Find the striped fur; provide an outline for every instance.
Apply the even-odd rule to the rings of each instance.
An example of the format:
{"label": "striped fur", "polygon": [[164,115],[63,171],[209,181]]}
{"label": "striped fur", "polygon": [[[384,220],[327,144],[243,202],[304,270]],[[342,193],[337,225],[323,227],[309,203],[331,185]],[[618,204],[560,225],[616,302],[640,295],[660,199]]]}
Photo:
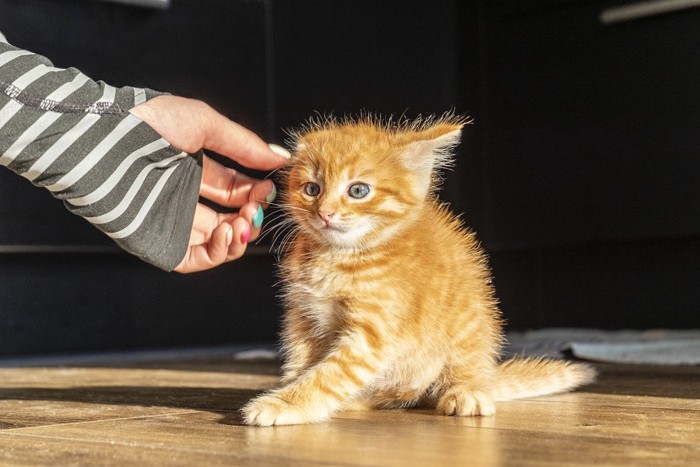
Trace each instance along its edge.
{"label": "striped fur", "polygon": [[[291,222],[281,266],[287,310],[283,334],[284,353],[283,386],[254,399],[243,410],[246,423],[265,426],[306,423],[328,419],[335,411],[427,405],[446,415],[492,415],[495,401],[569,390],[593,379],[593,371],[585,365],[536,360],[517,360],[498,364],[502,341],[502,326],[486,258],[475,237],[435,196],[441,168],[451,163],[449,151],[457,144],[465,120],[448,115],[444,118],[394,124],[367,117],[354,120],[314,122],[295,136],[297,152],[285,176],[284,205]],[[349,187],[359,182],[370,186],[370,194],[358,200],[349,195]],[[306,183],[318,185],[318,194],[308,195]],[[321,212],[331,221],[322,220]]]}

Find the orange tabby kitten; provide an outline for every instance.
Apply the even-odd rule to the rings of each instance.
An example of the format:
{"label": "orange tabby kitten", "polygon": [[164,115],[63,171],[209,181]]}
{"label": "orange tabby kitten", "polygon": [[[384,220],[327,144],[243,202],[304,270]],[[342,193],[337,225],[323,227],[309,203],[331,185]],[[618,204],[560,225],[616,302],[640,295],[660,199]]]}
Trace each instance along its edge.
{"label": "orange tabby kitten", "polygon": [[339,122],[334,120],[312,123],[295,136],[296,152],[285,176],[283,202],[295,230],[281,269],[285,287],[286,313],[283,335],[283,386],[259,396],[242,409],[246,423],[253,425],[284,425],[323,421],[336,411],[426,405],[445,415],[468,416],[494,414],[494,402],[566,391],[593,380],[595,371],[586,365],[556,361],[516,359],[498,363],[502,342],[502,328],[486,257],[474,236],[436,197],[440,169],[451,164],[451,149],[458,144],[465,120],[450,115],[437,119],[394,125],[367,117]]}

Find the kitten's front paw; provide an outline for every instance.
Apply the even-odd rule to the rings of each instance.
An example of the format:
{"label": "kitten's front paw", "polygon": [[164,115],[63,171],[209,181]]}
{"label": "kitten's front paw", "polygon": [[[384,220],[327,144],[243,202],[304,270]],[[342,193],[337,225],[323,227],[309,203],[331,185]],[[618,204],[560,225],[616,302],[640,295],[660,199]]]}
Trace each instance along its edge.
{"label": "kitten's front paw", "polygon": [[319,421],[328,417],[328,413],[311,415],[308,410],[304,410],[300,407],[291,404],[272,394],[265,394],[249,402],[242,410],[245,423],[249,425],[267,426],[301,424]]}
{"label": "kitten's front paw", "polygon": [[438,401],[436,409],[441,414],[451,416],[492,416],[495,412],[495,406],[492,398],[483,392],[479,391],[470,391],[456,387],[450,389],[443,394]]}

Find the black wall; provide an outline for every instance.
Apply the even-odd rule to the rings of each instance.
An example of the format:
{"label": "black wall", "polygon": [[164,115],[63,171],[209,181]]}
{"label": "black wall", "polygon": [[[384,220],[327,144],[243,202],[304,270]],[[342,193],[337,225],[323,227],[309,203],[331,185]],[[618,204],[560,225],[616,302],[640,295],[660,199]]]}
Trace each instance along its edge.
{"label": "black wall", "polygon": [[[13,43],[48,56],[59,66],[76,66],[92,77],[118,85],[144,86],[201,99],[272,141],[284,140],[282,128],[295,126],[315,112],[356,113],[362,110],[411,116],[454,110],[475,117],[459,150],[457,168],[449,176],[442,194],[478,233],[491,256],[496,284],[510,328],[522,329],[549,326],[583,326],[609,328],[700,327],[700,261],[700,138],[696,126],[700,116],[700,10],[689,10],[613,25],[602,25],[599,12],[620,2],[533,1],[463,2],[459,1],[173,0],[169,10],[152,10],[89,0],[0,0],[0,28]],[[50,195],[5,170],[0,170],[0,355],[180,345],[201,345],[274,341],[281,311],[275,298],[273,258],[263,244],[241,260],[209,272],[185,276],[160,272],[118,251],[91,226],[67,213]]]}
{"label": "black wall", "polygon": [[[492,256],[495,278],[506,314],[514,327],[578,326],[621,328],[696,327],[700,325],[700,140],[700,9],[696,8],[612,24],[601,22],[602,12],[631,2],[514,1],[478,3],[477,11],[479,83],[477,101],[476,158],[480,198],[472,197],[479,209],[475,224]],[[461,21],[473,12],[473,4],[462,3]],[[471,49],[464,41],[461,51]]]}

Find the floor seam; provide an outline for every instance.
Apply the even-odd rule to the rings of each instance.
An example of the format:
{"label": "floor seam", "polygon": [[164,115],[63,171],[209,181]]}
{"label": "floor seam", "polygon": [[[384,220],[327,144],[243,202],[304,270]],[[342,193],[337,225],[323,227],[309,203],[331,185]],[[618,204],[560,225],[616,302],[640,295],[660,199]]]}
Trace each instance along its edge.
{"label": "floor seam", "polygon": [[175,415],[179,415],[193,413],[198,413],[202,410],[186,410],[182,411],[176,411],[159,414],[141,415],[130,417],[107,418],[103,419],[77,421],[73,422],[57,423],[42,425],[28,426],[16,428],[9,428],[0,430],[0,435],[13,432],[17,432],[20,430],[26,430],[42,428],[73,426],[83,424],[127,420],[134,420],[152,418],[156,418]]}
{"label": "floor seam", "polygon": [[101,439],[88,439],[63,436],[55,436],[39,434],[21,433],[15,433],[14,436],[24,438],[36,438],[59,441],[69,441],[75,443],[88,443],[96,445],[122,446],[124,447],[141,448],[149,450],[161,450],[170,452],[177,451],[187,453],[215,455],[229,457],[243,458],[248,456],[242,456],[234,452],[221,452],[212,450],[185,448],[169,445],[159,445],[156,443],[143,443]]}

